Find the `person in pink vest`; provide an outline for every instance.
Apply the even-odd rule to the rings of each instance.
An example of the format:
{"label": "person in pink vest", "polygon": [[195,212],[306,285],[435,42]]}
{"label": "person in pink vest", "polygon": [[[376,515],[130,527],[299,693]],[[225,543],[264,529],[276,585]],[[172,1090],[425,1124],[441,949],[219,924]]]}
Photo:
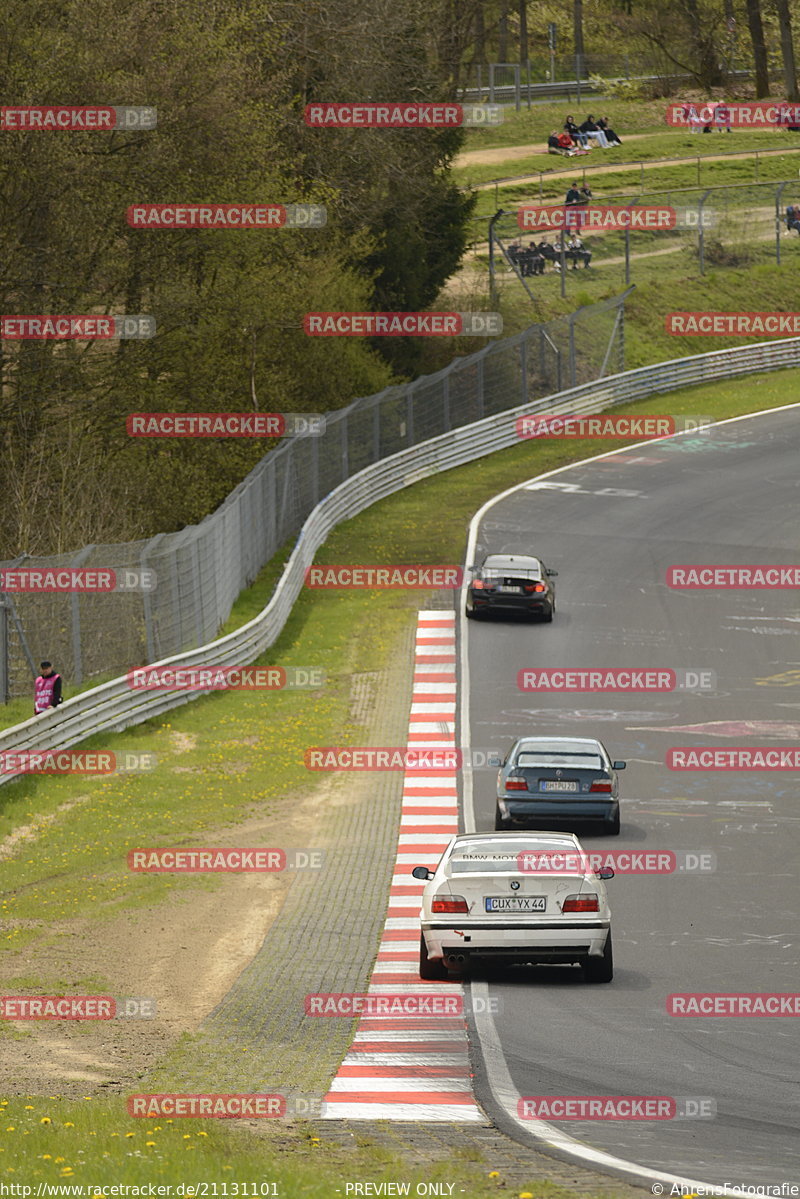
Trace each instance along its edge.
{"label": "person in pink vest", "polygon": [[51,708],[57,707],[62,701],[62,680],[60,675],[54,671],[52,664],[48,661],[42,661],[40,665],[41,673],[35,680],[34,695],[34,714],[39,715]]}

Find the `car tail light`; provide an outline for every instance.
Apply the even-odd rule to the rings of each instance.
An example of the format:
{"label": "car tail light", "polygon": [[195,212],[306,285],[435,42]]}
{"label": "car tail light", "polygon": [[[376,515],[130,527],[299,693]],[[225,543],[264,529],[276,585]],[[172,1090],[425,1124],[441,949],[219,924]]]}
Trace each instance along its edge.
{"label": "car tail light", "polygon": [[534,593],[543,593],[546,589],[545,585],[541,583],[534,584],[524,584],[523,587],[524,591],[529,594]]}
{"label": "car tail light", "polygon": [[591,912],[599,912],[599,896],[595,893],[588,893],[586,894],[575,894],[567,896],[562,906],[562,913],[572,912],[576,913]]}
{"label": "car tail light", "polygon": [[471,585],[474,590],[479,590],[484,589],[484,585],[483,581],[479,579],[476,579],[472,581]]}
{"label": "car tail light", "polygon": [[590,791],[593,792],[599,792],[610,793],[612,790],[612,786],[611,782],[604,782],[596,781],[591,784]]}
{"label": "car tail light", "polygon": [[469,909],[466,901],[464,897],[456,895],[446,895],[433,898],[432,904],[432,913],[455,913],[468,914]]}
{"label": "car tail light", "polygon": [[516,778],[512,777],[506,780],[505,787],[506,791],[528,791],[528,786],[526,780],[523,778]]}

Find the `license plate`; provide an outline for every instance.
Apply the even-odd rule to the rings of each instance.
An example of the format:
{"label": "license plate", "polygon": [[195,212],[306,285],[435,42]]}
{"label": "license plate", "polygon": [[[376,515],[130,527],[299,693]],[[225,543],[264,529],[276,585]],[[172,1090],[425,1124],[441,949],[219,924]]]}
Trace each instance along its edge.
{"label": "license plate", "polygon": [[540,780],[540,790],[547,792],[578,792],[579,786],[577,781]]}
{"label": "license plate", "polygon": [[546,912],[546,896],[527,896],[523,897],[517,896],[484,897],[485,912]]}
{"label": "license plate", "polygon": [[513,593],[520,594],[522,591],[522,587],[513,585],[499,585],[497,591],[503,593]]}

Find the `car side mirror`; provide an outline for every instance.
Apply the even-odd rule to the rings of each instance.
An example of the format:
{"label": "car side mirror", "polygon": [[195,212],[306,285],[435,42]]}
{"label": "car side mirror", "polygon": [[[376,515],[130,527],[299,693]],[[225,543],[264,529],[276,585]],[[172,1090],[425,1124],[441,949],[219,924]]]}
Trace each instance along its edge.
{"label": "car side mirror", "polygon": [[501,767],[501,760],[499,755],[490,753],[487,758],[487,765],[491,767]]}
{"label": "car side mirror", "polygon": [[430,871],[427,867],[419,866],[412,870],[412,876],[418,879],[428,881],[434,877],[434,872]]}
{"label": "car side mirror", "polygon": [[613,769],[619,771],[626,769],[626,761],[614,761],[612,764]]}
{"label": "car side mirror", "polygon": [[548,569],[546,573],[547,573],[549,577],[557,577],[558,575],[558,571],[554,570],[550,570]]}
{"label": "car side mirror", "polygon": [[596,872],[599,879],[604,880],[608,880],[614,877],[616,875],[612,867],[600,867]]}

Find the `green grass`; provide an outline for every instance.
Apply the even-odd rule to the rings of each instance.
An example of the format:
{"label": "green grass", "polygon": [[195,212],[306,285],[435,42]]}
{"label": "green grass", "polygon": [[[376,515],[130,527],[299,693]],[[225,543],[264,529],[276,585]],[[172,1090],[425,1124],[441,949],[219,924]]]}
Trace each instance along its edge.
{"label": "green grass", "polygon": [[345,1180],[410,1183],[412,1195],[417,1182],[453,1183],[452,1194],[481,1199],[498,1195],[536,1194],[537,1199],[580,1199],[588,1193],[537,1180],[511,1188],[495,1164],[478,1153],[454,1152],[424,1165],[409,1166],[407,1155],[385,1150],[366,1132],[353,1137],[353,1145],[341,1146],[309,1125],[265,1120],[257,1131],[215,1120],[134,1118],[121,1114],[119,1102],[88,1098],[81,1102],[34,1097],[0,1102],[0,1128],[4,1129],[0,1154],[0,1180],[35,1187],[39,1184],[84,1186],[86,1199],[111,1199],[110,1186],[154,1186],[183,1183],[186,1198],[229,1194],[250,1195],[288,1199],[326,1199],[343,1194]]}

